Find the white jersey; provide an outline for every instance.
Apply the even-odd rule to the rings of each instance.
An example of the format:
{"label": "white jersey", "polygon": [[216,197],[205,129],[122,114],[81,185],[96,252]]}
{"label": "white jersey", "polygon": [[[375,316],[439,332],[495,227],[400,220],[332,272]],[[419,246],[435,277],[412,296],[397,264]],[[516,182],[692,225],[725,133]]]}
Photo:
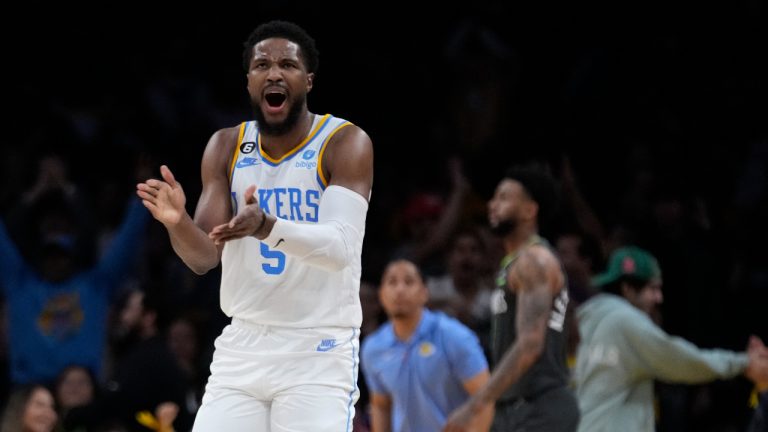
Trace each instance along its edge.
{"label": "white jersey", "polygon": [[[359,328],[363,319],[359,298],[361,267],[360,256],[339,272],[332,272],[316,267],[274,249],[254,237],[226,242],[222,256],[221,308],[226,315],[257,324],[299,328],[328,326]],[[344,120],[327,114],[323,116],[316,115],[310,132],[306,139],[279,159],[273,159],[262,150],[256,121],[241,124],[237,147],[230,166],[230,187],[234,215],[244,207],[244,193],[249,186],[256,185],[259,205],[270,215],[302,224],[317,224],[320,201],[327,184],[321,169],[322,157],[327,143],[336,132],[351,124]]]}

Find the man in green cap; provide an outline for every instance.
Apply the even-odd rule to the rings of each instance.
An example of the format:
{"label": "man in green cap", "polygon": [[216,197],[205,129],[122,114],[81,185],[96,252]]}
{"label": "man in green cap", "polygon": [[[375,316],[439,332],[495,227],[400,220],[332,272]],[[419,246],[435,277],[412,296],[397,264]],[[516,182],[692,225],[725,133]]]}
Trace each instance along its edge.
{"label": "man in green cap", "polygon": [[577,354],[574,376],[581,415],[579,432],[619,431],[654,431],[653,380],[693,384],[734,377],[742,373],[761,388],[768,386],[768,350],[758,337],[751,336],[747,352],[740,353],[718,349],[700,349],[682,338],[670,336],[654,323],[650,316],[663,300],[661,271],[657,261],[649,252],[636,247],[625,247],[616,250],[610,257],[607,270],[593,279],[593,284],[604,291],[583,304],[577,311],[581,341]]}

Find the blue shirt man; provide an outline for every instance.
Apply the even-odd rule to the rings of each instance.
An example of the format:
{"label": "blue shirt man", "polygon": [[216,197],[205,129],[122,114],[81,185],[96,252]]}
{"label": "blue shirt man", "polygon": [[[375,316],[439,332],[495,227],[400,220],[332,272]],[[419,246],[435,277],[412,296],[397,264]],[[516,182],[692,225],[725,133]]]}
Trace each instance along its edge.
{"label": "blue shirt man", "polygon": [[57,275],[54,279],[39,273],[25,261],[6,231],[4,224],[0,220],[0,288],[7,304],[12,382],[18,384],[34,382],[50,382],[67,366],[74,364],[85,366],[98,375],[103,361],[107,315],[113,295],[122,277],[126,275],[138,250],[142,232],[148,218],[139,200],[132,200],[130,207],[110,246],[94,268],[70,275],[61,266],[71,267],[72,251],[67,243],[62,241],[48,242],[45,260],[53,260]]}
{"label": "blue shirt man", "polygon": [[[384,272],[379,293],[381,303],[390,320],[364,340],[361,352],[361,366],[371,393],[371,420],[373,431],[440,431],[449,414],[485,383],[489,377],[488,366],[477,336],[460,322],[441,313],[433,313],[424,307],[428,297],[428,291],[416,266],[409,261],[399,260],[389,264]],[[487,411],[478,421],[480,429],[488,429],[493,411]]]}

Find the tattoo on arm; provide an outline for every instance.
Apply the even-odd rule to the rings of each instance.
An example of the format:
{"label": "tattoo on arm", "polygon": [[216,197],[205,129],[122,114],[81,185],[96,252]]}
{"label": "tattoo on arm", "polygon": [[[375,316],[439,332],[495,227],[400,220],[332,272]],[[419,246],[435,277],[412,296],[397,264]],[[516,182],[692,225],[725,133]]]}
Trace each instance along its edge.
{"label": "tattoo on arm", "polygon": [[552,300],[552,296],[546,282],[531,289],[518,294],[518,313],[516,321],[517,333],[517,340],[524,339],[532,334],[543,333],[546,331],[546,325],[551,312]]}
{"label": "tattoo on arm", "polygon": [[551,279],[548,277],[552,262],[539,254],[525,253],[511,270],[508,279],[511,286],[515,287],[517,295],[517,302],[516,323],[517,335],[514,343],[504,355],[489,380],[483,399],[494,402],[508,388],[522,377],[539,357],[544,345],[548,319],[551,312],[552,298]]}

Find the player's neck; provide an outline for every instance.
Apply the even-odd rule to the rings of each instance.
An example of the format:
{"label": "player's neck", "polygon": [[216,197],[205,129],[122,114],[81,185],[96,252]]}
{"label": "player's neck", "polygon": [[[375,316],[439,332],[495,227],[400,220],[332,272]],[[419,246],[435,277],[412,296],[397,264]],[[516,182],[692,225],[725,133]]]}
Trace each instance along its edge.
{"label": "player's neck", "polygon": [[423,309],[419,309],[418,313],[411,316],[394,318],[392,320],[393,329],[396,337],[401,341],[408,341],[415,332],[421,320]]}
{"label": "player's neck", "polygon": [[303,142],[310,133],[315,119],[315,114],[312,113],[305,109],[293,128],[289,131],[281,135],[265,135],[261,134],[259,138],[262,148],[273,158],[278,159]]}
{"label": "player's neck", "polygon": [[537,230],[535,226],[531,225],[532,226],[521,226],[517,229],[506,236],[503,241],[504,248],[507,255],[513,254],[528,244],[533,237],[537,235]]}

